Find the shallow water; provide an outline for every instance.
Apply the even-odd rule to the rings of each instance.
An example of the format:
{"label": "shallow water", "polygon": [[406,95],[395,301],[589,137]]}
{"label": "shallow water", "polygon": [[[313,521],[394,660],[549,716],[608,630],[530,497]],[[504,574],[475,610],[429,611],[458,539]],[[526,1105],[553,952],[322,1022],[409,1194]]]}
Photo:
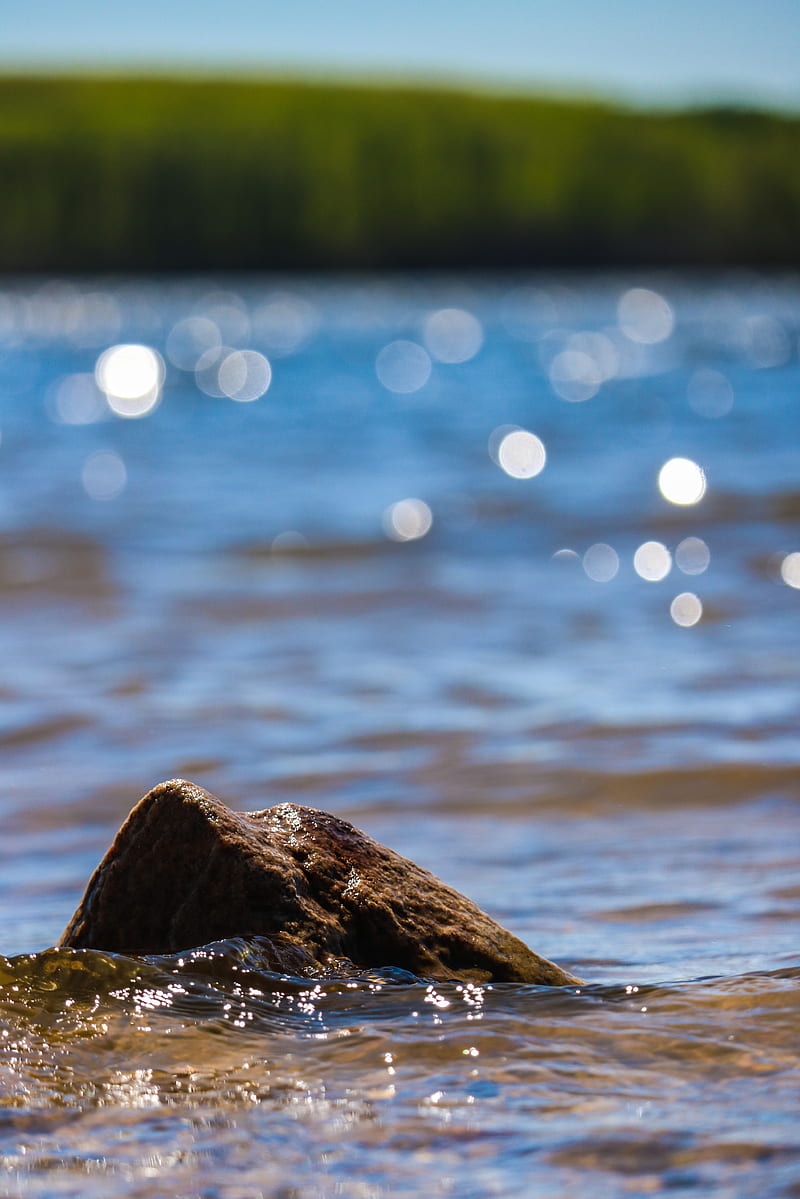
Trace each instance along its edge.
{"label": "shallow water", "polygon": [[[797,281],[736,278],[467,279],[9,283],[0,300],[0,733],[4,764],[0,804],[0,1094],[1,1194],[29,1196],[293,1196],[650,1194],[660,1190],[734,1196],[800,1194],[798,1132],[799,701],[800,433]],[[245,809],[289,799],[334,810],[459,887],[539,951],[587,980],[575,989],[434,984],[390,970],[315,979],[279,978],[263,968],[256,943],[229,942],[167,960],[51,950],[121,819],[153,783],[181,774]],[[697,503],[672,503],[658,487],[660,467],[676,456],[701,466],[707,489]],[[102,351],[131,343],[149,348],[113,379],[108,400],[92,381]],[[540,474],[517,478],[534,460],[499,451],[510,425],[536,433],[547,455]],[[163,387],[144,399],[130,394],[153,349],[164,361]],[[653,581],[636,572],[634,552],[650,540],[666,548],[649,559]],[[190,358],[212,346],[196,373]]]}

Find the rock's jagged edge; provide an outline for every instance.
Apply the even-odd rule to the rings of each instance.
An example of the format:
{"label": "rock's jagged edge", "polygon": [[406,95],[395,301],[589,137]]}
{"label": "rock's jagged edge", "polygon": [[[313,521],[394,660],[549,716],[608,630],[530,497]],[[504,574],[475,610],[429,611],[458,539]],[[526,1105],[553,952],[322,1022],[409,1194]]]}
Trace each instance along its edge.
{"label": "rock's jagged edge", "polygon": [[394,966],[430,978],[562,985],[580,981],[532,951],[461,894],[343,820],[321,811],[285,802],[256,813],[235,813],[203,788],[177,778],[158,785],[135,806],[90,880],[83,898],[58,944],[63,947],[99,949],[128,954],[167,954],[231,937],[257,936],[272,947],[275,970],[295,974],[328,968],[333,959],[347,959],[359,968]]}

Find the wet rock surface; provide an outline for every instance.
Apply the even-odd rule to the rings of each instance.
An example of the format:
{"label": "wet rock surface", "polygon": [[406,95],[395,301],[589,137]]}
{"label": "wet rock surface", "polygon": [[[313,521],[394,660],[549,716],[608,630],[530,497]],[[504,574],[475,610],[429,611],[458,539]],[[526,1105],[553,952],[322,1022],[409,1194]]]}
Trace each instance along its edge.
{"label": "wet rock surface", "polygon": [[334,959],[347,959],[359,968],[392,966],[435,979],[457,978],[475,982],[502,981],[560,985],[577,980],[531,950],[461,894],[343,820],[321,811],[285,802],[256,813],[234,812],[204,789],[183,780],[170,780],[154,788],[134,808],[89,882],[85,895],[59,942],[62,947],[98,949],[128,954],[160,954],[176,952],[228,937],[257,936],[267,940],[276,971],[295,973],[329,968]]}

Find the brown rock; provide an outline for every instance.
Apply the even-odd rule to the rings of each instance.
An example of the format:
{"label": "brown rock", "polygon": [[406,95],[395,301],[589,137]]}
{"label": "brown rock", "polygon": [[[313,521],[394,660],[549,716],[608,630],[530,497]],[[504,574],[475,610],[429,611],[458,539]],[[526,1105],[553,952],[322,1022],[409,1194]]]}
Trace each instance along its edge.
{"label": "brown rock", "polygon": [[230,811],[218,798],[189,782],[173,779],[156,787],[133,809],[89,883],[84,896],[61,939],[60,946],[134,954],[169,954],[233,936],[257,936],[269,940],[277,968],[292,972],[299,960],[321,969],[343,956],[359,967],[393,966],[436,979],[456,978],[474,982],[509,981],[558,985],[578,981],[528,948],[459,893],[341,819],[321,811],[287,803],[249,814]]}

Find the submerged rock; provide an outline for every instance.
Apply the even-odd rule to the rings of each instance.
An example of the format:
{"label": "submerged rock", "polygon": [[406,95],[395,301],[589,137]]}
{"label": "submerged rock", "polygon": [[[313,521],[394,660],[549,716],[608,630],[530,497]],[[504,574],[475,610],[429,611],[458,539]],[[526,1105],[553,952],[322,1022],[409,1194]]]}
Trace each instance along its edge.
{"label": "submerged rock", "polygon": [[337,816],[286,802],[256,813],[235,813],[204,789],[183,780],[169,780],[150,791],[131,812],[90,881],[85,894],[58,944],[64,947],[97,949],[128,954],[168,954],[230,937],[255,936],[266,939],[274,951],[274,968],[287,973],[328,968],[333,960],[346,958],[358,967],[392,966],[435,979],[456,978],[474,982],[505,981],[560,985],[577,980],[552,963],[538,956],[461,894]]}

